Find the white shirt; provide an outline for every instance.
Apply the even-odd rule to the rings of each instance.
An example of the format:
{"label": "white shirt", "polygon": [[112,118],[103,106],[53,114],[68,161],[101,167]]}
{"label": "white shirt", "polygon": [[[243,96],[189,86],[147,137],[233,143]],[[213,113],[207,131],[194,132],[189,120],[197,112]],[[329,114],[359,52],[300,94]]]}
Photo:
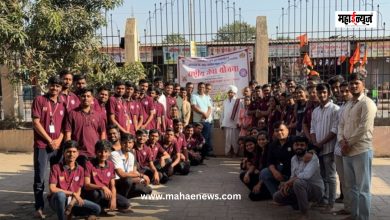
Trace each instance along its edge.
{"label": "white shirt", "polygon": [[230,100],[229,98],[225,99],[223,103],[223,107],[221,117],[221,127],[233,128],[237,128],[237,123],[238,125],[237,118],[238,118],[236,115],[235,120],[232,120],[231,118],[232,112],[237,99],[238,98],[234,97]]}
{"label": "white shirt", "polygon": [[[114,164],[115,169],[121,169],[125,172],[128,173],[132,171],[134,171],[135,165],[135,157],[133,153],[129,152],[127,152],[128,156],[127,161],[121,149],[117,151],[113,151],[111,154],[111,160]],[[116,175],[115,179],[120,179],[120,178],[116,173]]]}
{"label": "white shirt", "polygon": [[308,182],[317,186],[324,190],[324,184],[323,179],[320,173],[320,168],[319,161],[318,157],[314,154],[311,160],[307,163],[304,162],[302,158],[298,158],[295,154],[292,158],[291,161],[291,178],[295,177],[308,181]]}
{"label": "white shirt", "polygon": [[167,111],[167,105],[166,96],[163,94],[161,94],[158,100],[158,102],[162,104],[164,108],[164,111],[166,115],[170,115],[169,114]]}
{"label": "white shirt", "polygon": [[[195,105],[196,106],[203,112],[207,112],[209,107],[211,108],[212,106],[212,102],[211,104],[209,96],[205,95],[193,94],[191,98],[191,105]],[[202,117],[202,115],[194,111],[193,112],[193,122],[211,122],[210,116],[208,119],[204,120]]]}
{"label": "white shirt", "polygon": [[346,104],[345,109],[340,120],[338,128],[338,139],[341,140],[344,136],[351,147],[351,149],[346,156],[354,156],[368,151],[372,149],[372,142],[374,126],[374,122],[377,110],[375,103],[368,97],[362,93],[356,101],[351,100]]}
{"label": "white shirt", "polygon": [[[325,106],[321,106],[316,107],[312,113],[312,119],[310,133],[315,135],[317,142],[321,142],[331,132],[337,136],[338,116],[339,106],[335,104],[330,100]],[[319,155],[325,155],[334,152],[334,148],[337,140],[337,138],[333,138],[333,139],[324,144],[322,149]]]}

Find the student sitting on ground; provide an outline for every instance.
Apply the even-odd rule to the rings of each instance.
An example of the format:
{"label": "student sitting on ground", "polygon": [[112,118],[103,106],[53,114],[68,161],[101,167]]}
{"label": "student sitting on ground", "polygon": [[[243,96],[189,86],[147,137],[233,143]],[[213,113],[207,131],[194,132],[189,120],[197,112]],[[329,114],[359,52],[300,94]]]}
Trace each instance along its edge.
{"label": "student sitting on ground", "polygon": [[308,219],[309,202],[319,202],[323,196],[324,192],[324,184],[320,172],[319,158],[314,154],[308,162],[305,157],[309,141],[306,137],[296,137],[294,141],[293,148],[295,155],[291,160],[291,176],[289,180],[281,185],[279,191],[274,194],[273,198],[276,203],[287,204],[292,205],[294,209],[299,209],[303,215],[301,219]]}
{"label": "student sitting on ground", "polygon": [[136,153],[136,157],[138,164],[138,171],[146,175],[147,175],[153,184],[157,185],[161,183],[163,184],[167,182],[168,180],[168,176],[158,171],[156,167],[154,165],[153,157],[151,149],[147,146],[147,142],[148,138],[147,131],[144,129],[139,129],[136,133],[136,140],[137,138],[135,151]]}
{"label": "student sitting on ground", "polygon": [[150,147],[152,154],[152,160],[157,170],[163,174],[163,176],[167,176],[169,168],[172,162],[170,155],[164,150],[159,142],[160,138],[160,133],[157,129],[153,129],[149,131],[149,139],[147,142],[148,147]]}
{"label": "student sitting on ground", "polygon": [[188,152],[187,145],[184,133],[183,132],[183,121],[180,119],[173,119],[173,128],[175,136],[175,139],[176,143],[181,150],[181,153],[184,157],[184,165],[189,167],[190,165],[189,157]]}
{"label": "student sitting on ground", "polygon": [[194,126],[194,132],[193,137],[195,138],[196,142],[196,148],[194,148],[192,149],[196,152],[199,152],[201,154],[202,160],[202,162],[205,158],[204,154],[202,154],[203,149],[205,146],[206,141],[202,134],[203,126],[203,124],[199,123],[195,123]]}
{"label": "student sitting on ground", "polygon": [[[71,214],[78,216],[88,216],[88,220],[96,219],[96,215],[100,214],[100,206],[97,204],[87,200],[83,200],[80,195],[84,182],[84,169],[75,162],[79,154],[78,149],[78,142],[71,140],[64,142],[63,149],[64,153],[63,154],[64,158],[62,163],[56,164],[51,168],[49,183],[50,194],[49,194],[48,198],[50,206],[56,213],[59,220],[66,219],[66,215],[71,218]],[[67,200],[71,200],[70,204],[67,207]]]}
{"label": "student sitting on ground", "polygon": [[151,194],[152,190],[148,185],[150,184],[150,180],[148,176],[141,173],[137,171],[136,161],[133,149],[135,143],[135,139],[133,135],[129,134],[122,134],[120,142],[121,142],[121,150],[111,152],[111,160],[114,164],[116,176],[115,177],[115,182],[117,193],[127,198],[131,198],[141,196],[139,195]]}
{"label": "student sitting on ground", "polygon": [[196,166],[203,163],[203,160],[201,154],[200,155],[201,146],[198,145],[197,139],[195,139],[193,135],[194,133],[194,128],[192,124],[190,124],[185,127],[184,135],[185,133],[185,138],[187,145],[188,158],[189,158],[191,167],[192,166]]}
{"label": "student sitting on ground", "polygon": [[104,211],[105,207],[112,211],[117,209],[122,212],[126,212],[129,211],[130,204],[126,197],[124,197],[116,192],[115,181],[115,176],[114,165],[109,159],[111,153],[112,145],[109,141],[105,140],[96,142],[95,148],[96,158],[86,162],[85,183],[85,194],[86,198],[100,205],[102,209],[102,215],[108,214]]}
{"label": "student sitting on ground", "polygon": [[[259,181],[259,174],[262,168],[264,168],[264,160],[266,159],[263,154],[264,153],[264,149],[257,145],[256,138],[254,137],[247,137],[245,140],[245,145],[244,158],[242,162],[241,167],[243,170],[240,175],[241,180],[251,191],[249,194],[249,198],[253,201],[257,201],[272,198],[269,192],[266,187],[262,185],[262,181]],[[262,134],[258,136],[266,140],[262,140],[263,147],[267,144],[267,134]]]}
{"label": "student sitting on ground", "polygon": [[172,163],[170,166],[169,171],[169,175],[171,175],[176,172],[182,175],[187,175],[189,172],[190,167],[188,163],[185,160],[185,158],[181,151],[180,147],[177,144],[173,129],[169,128],[167,128],[164,138],[162,140],[161,144],[165,151],[167,151],[169,155],[170,155],[172,159]]}

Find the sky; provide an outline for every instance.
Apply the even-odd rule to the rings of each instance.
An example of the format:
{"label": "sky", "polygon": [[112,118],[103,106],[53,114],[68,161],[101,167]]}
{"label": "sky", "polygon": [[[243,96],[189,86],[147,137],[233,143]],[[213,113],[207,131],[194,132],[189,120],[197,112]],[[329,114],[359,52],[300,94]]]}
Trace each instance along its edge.
{"label": "sky", "polygon": [[[362,11],[367,7],[369,11],[373,2],[375,11],[378,4],[380,5],[380,16],[379,21],[381,24],[385,22],[389,25],[385,28],[390,30],[390,13],[385,13],[390,10],[390,0],[311,0],[307,0],[308,8],[308,16],[305,20],[306,12],[306,0],[290,0],[290,8],[287,0],[230,0],[229,6],[226,10],[228,0],[218,0],[219,9],[223,1],[225,10],[224,23],[227,23],[226,11],[231,9],[230,16],[233,17],[232,3],[235,2],[236,8],[236,19],[239,20],[238,12],[238,8],[241,7],[241,20],[255,26],[257,16],[267,16],[268,34],[270,38],[276,38],[276,26],[279,26],[279,35],[283,27],[284,33],[290,28],[290,32],[293,32],[294,26],[293,18],[295,8],[295,30],[297,33],[306,30],[307,23],[307,29],[322,30],[333,30],[334,22],[334,15],[329,13],[329,6],[334,12],[337,3],[338,11],[342,6],[344,12],[347,8],[351,11],[353,7],[358,11],[360,1],[360,7]],[[163,6],[171,7],[171,1],[175,5],[179,1],[179,4],[188,0],[124,0],[123,5],[118,7],[114,10],[108,12],[108,15],[112,14],[112,22],[115,35],[119,28],[120,34],[123,38],[126,19],[134,16],[136,18],[140,37],[144,36],[144,29],[149,30],[149,11],[154,12],[154,4],[156,3],[158,8],[161,1]],[[212,1],[214,6],[217,0],[193,0],[196,2],[202,2],[207,1],[207,4]],[[287,11],[288,7],[290,10],[290,25],[288,24],[287,19],[288,14]],[[153,33],[154,31],[154,18],[152,18]],[[314,13],[312,13],[312,4],[314,1]],[[285,15],[282,17],[282,8],[283,6]],[[178,20],[174,15],[174,21]],[[317,33],[318,37],[323,36]],[[325,7],[325,13],[322,12]],[[169,23],[171,22],[171,18],[169,18]],[[160,21],[159,16],[156,18]],[[300,10],[302,13],[300,18]],[[329,24],[328,19],[331,18]],[[166,18],[163,15],[163,20]],[[325,18],[326,22],[323,22]],[[313,37],[316,37],[314,33]]]}

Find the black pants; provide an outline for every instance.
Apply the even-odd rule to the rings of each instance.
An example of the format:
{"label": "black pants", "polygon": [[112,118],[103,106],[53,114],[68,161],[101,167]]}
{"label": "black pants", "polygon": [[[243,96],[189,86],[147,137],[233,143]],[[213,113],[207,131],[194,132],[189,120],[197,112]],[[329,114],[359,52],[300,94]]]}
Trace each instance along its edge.
{"label": "black pants", "polygon": [[196,152],[193,150],[189,150],[188,153],[191,167],[192,166],[196,166],[203,163],[203,159],[200,153]]}
{"label": "black pants", "polygon": [[[86,190],[88,191],[84,191],[83,196],[84,197],[87,199],[100,205],[102,210],[109,207],[109,200],[105,199],[103,190]],[[117,208],[120,209],[126,209],[130,207],[130,204],[127,198],[118,193],[116,194],[116,198]]]}
{"label": "black pants", "polygon": [[[148,167],[144,167],[140,169],[139,172],[144,174],[148,176],[151,182],[154,182],[154,174],[152,170]],[[158,173],[160,181],[161,184],[165,184],[169,179],[167,174],[165,173],[164,173],[158,171]]]}
{"label": "black pants", "polygon": [[266,186],[263,183],[262,185],[259,192],[257,193],[253,193],[252,191],[254,187],[259,181],[259,174],[251,173],[249,176],[250,180],[249,183],[244,183],[243,180],[246,173],[246,171],[244,171],[240,173],[240,178],[241,180],[249,189],[250,190],[249,197],[252,201],[258,201],[265,200],[273,198],[272,197]]}
{"label": "black pants", "polygon": [[174,172],[181,175],[187,175],[190,171],[190,162],[188,161],[182,161],[174,167]]}
{"label": "black pants", "polygon": [[47,170],[49,164],[50,162],[50,167],[60,161],[62,154],[61,155],[62,150],[54,150],[54,151],[50,148],[48,147],[44,148],[40,148],[34,147],[34,182],[33,187],[35,202],[35,208],[36,210],[45,208],[44,207],[44,200],[43,196],[45,185],[45,178]]}
{"label": "black pants", "polygon": [[130,198],[138,197],[142,195],[150,194],[153,192],[152,191],[151,187],[147,186],[146,185],[141,183],[137,183],[133,182],[132,178],[130,177],[127,178],[123,178],[115,180],[116,184],[117,193],[129,199]]}

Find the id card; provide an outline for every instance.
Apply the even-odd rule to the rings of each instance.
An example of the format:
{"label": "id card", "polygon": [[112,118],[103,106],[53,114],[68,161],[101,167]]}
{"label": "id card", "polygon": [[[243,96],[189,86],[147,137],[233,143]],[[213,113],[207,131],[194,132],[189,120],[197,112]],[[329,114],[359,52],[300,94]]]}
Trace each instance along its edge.
{"label": "id card", "polygon": [[49,133],[54,134],[55,132],[55,127],[52,123],[50,126],[49,124]]}

